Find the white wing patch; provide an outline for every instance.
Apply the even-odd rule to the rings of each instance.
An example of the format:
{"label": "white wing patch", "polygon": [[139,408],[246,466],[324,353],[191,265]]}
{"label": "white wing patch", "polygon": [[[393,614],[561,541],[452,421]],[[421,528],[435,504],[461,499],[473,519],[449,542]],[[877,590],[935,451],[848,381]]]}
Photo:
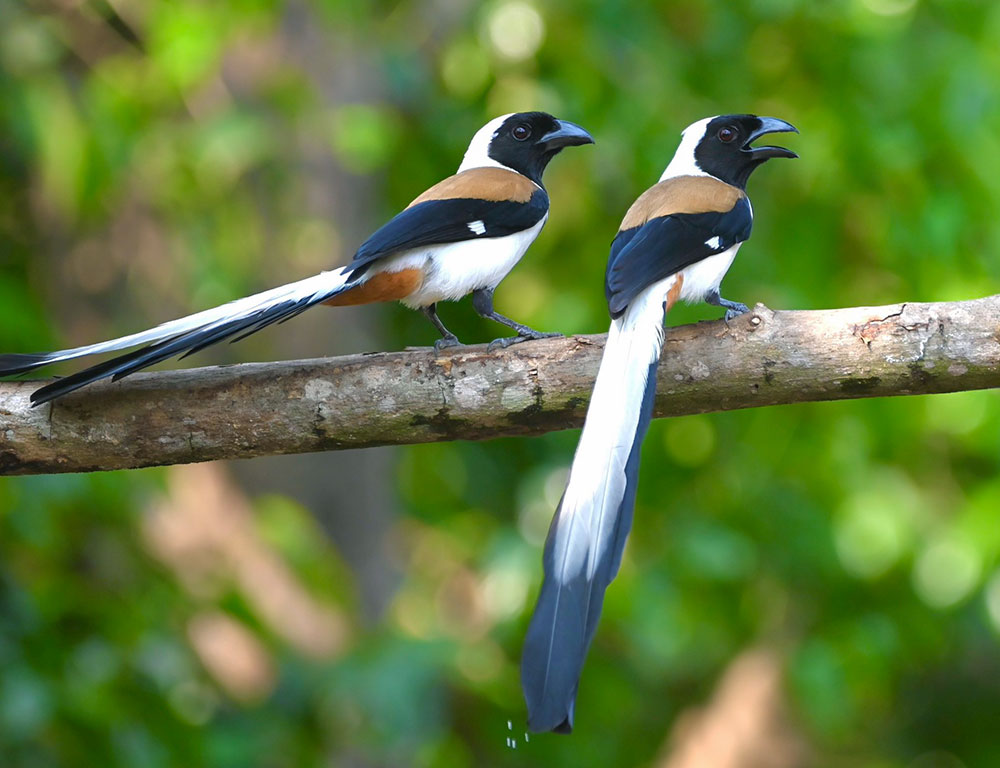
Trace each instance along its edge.
{"label": "white wing patch", "polygon": [[715,236],[706,241],[705,240],[705,245],[714,250],[718,249],[721,245],[721,239],[719,236]]}
{"label": "white wing patch", "polygon": [[467,227],[476,235],[483,235],[486,231],[486,226],[482,220],[478,220],[467,223]]}

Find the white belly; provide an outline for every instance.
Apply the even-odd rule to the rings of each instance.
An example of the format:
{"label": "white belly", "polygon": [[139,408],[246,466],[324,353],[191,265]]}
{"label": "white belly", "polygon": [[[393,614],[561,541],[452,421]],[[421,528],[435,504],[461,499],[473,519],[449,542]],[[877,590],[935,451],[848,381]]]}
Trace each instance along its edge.
{"label": "white belly", "polygon": [[425,277],[421,286],[401,303],[412,308],[424,307],[440,301],[460,299],[475,290],[483,288],[495,288],[518,262],[539,233],[547,220],[547,213],[535,226],[522,232],[498,238],[484,238],[411,250],[386,260],[378,271],[395,271],[416,267],[424,271]]}
{"label": "white belly", "polygon": [[680,299],[687,302],[694,303],[703,301],[708,293],[718,290],[722,280],[733,262],[734,258],[742,243],[738,243],[725,251],[711,256],[685,268],[681,273],[684,278],[680,294]]}

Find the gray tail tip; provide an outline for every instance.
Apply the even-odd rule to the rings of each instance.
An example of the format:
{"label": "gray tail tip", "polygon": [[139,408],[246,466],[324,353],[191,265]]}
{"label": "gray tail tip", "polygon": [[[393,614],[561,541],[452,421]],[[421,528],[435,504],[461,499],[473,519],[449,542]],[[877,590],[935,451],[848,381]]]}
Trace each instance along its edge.
{"label": "gray tail tip", "polygon": [[45,404],[56,398],[56,396],[42,391],[46,388],[42,387],[31,394],[29,399],[31,408],[35,408]]}
{"label": "gray tail tip", "polygon": [[529,715],[527,725],[529,731],[533,733],[542,733],[549,732],[561,734],[571,734],[573,729],[574,707],[575,702],[571,702],[568,709],[564,715],[554,714],[550,712],[539,712],[531,713],[529,707]]}

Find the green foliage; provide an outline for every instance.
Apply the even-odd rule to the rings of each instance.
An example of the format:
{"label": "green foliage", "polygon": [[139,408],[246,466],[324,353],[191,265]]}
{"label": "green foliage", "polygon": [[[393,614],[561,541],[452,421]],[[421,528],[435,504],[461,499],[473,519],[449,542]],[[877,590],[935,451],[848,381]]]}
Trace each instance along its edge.
{"label": "green foliage", "polygon": [[[4,766],[594,765],[649,764],[660,751],[675,715],[705,701],[725,666],[740,650],[760,642],[783,651],[790,715],[819,765],[908,766],[927,752],[949,753],[964,766],[1000,765],[995,723],[1000,701],[1000,408],[992,392],[931,397],[808,405],[658,421],[646,439],[634,532],[584,673],[574,736],[524,739],[517,667],[521,639],[540,574],[540,548],[577,436],[412,447],[397,454],[394,483],[401,513],[393,534],[399,579],[384,615],[362,622],[351,574],[299,505],[270,495],[257,502],[256,532],[314,597],[341,610],[355,638],[346,652],[324,659],[304,656],[237,585],[200,597],[149,551],[143,524],[165,492],[162,471],[0,481],[0,752]],[[200,2],[193,0],[24,4],[0,0],[0,350],[29,351],[99,340],[345,262],[365,234],[457,165],[471,133],[496,113],[541,107],[586,126],[598,144],[556,159],[546,177],[554,207],[546,231],[497,294],[498,310],[543,329],[597,333],[608,324],[601,287],[607,246],[627,205],[661,173],[685,124],[714,113],[745,110],[788,118],[803,132],[787,141],[803,159],[767,165],[750,183],[758,221],[725,286],[732,299],[793,309],[968,298],[997,292],[1000,248],[1000,5],[972,0],[876,0],[631,3],[505,0],[483,4]],[[249,704],[227,694],[191,647],[187,622],[209,607],[245,626],[277,666],[273,691]],[[306,318],[195,362],[285,356],[299,324],[298,354],[325,354]],[[381,324],[381,348],[430,343],[433,332],[418,314],[389,306],[369,311]],[[443,307],[444,321],[465,339],[491,339],[498,331],[463,305]],[[674,324],[718,315],[712,308],[677,310]]]}

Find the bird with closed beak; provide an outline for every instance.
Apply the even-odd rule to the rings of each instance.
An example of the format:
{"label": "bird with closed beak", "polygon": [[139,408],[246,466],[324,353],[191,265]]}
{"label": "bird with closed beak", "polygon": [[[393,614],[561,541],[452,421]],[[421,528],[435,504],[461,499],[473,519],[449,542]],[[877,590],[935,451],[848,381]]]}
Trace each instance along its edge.
{"label": "bird with closed beak", "polygon": [[604,283],[612,323],[565,490],[549,529],[543,553],[544,580],[524,643],[521,672],[530,731],[571,732],[576,696],[584,660],[595,633],[607,587],[618,572],[632,520],[637,485],[640,447],[651,417],[665,314],[676,301],[705,302],[725,308],[727,321],[748,310],[747,305],[721,298],[720,284],[742,243],[749,238],[754,215],[745,188],[751,173],[770,158],[797,158],[795,152],[776,146],[752,146],[764,134],[798,131],[786,121],[747,114],[733,114],[698,120],[683,131],[681,144],[657,184],[644,192],[627,211],[612,245]]}
{"label": "bird with closed beak", "polygon": [[32,405],[43,404],[102,378],[117,379],[176,355],[186,355],[227,339],[238,340],[267,326],[288,319],[317,304],[355,305],[394,300],[424,313],[442,335],[435,345],[439,349],[460,343],[437,316],[437,302],[459,299],[471,293],[476,313],[514,329],[516,336],[498,339],[493,343],[502,347],[520,341],[558,335],[539,332],[494,311],[493,291],[521,258],[544,226],[549,213],[549,198],[541,179],[549,161],[565,147],[593,143],[593,138],[581,127],[543,112],[521,112],[492,119],[475,134],[456,173],[428,189],[363,243],[348,265],[111,341],[48,353],[0,355],[0,376],[20,374],[51,363],[92,355],[140,347],[43,386],[31,395]]}

